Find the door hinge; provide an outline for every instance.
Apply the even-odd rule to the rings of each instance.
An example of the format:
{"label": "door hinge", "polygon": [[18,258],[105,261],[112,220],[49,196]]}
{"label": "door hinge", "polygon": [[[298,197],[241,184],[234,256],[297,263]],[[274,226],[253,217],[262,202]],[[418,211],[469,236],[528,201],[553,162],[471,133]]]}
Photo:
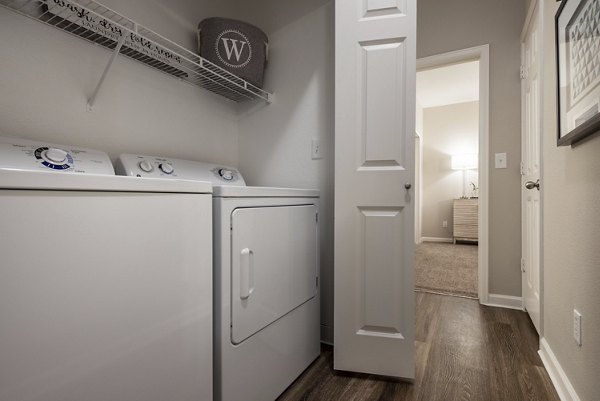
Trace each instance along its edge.
{"label": "door hinge", "polygon": [[318,213],[316,213],[316,223],[318,223]]}
{"label": "door hinge", "polygon": [[319,277],[316,277],[316,286],[318,289],[319,283]]}
{"label": "door hinge", "polygon": [[521,272],[524,273],[526,272],[525,265],[525,259],[523,258],[521,258]]}
{"label": "door hinge", "polygon": [[527,70],[526,66],[521,65],[520,68],[520,79],[527,79]]}

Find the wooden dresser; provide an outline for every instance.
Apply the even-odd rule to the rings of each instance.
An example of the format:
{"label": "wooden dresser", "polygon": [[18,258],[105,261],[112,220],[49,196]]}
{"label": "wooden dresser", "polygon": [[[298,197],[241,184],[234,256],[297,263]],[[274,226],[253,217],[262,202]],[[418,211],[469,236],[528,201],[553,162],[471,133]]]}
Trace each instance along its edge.
{"label": "wooden dresser", "polygon": [[455,244],[457,240],[478,241],[478,201],[477,197],[472,199],[455,199],[453,203],[453,238]]}

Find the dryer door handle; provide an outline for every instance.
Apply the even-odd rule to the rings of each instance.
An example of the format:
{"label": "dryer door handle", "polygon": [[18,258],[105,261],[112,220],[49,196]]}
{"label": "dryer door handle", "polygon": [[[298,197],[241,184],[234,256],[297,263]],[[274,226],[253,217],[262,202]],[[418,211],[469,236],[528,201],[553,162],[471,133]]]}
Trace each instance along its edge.
{"label": "dryer door handle", "polygon": [[247,300],[254,290],[254,252],[248,248],[246,248],[241,251],[240,266],[240,298],[243,300]]}

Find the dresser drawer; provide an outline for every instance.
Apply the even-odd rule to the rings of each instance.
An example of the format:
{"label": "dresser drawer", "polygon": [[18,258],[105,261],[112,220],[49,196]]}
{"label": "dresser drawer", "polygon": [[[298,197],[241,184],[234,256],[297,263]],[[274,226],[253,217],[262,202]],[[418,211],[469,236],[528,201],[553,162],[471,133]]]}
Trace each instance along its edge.
{"label": "dresser drawer", "polygon": [[455,199],[453,203],[453,236],[455,241],[458,239],[473,240],[478,241],[478,199]]}

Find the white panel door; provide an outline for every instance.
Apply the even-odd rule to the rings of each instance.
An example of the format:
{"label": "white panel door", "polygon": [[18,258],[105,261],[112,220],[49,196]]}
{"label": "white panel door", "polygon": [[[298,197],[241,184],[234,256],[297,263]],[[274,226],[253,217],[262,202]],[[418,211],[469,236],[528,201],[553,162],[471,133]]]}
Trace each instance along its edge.
{"label": "white panel door", "polygon": [[540,107],[540,91],[541,75],[539,29],[539,1],[525,30],[526,34],[522,46],[522,63],[523,67],[522,82],[523,119],[522,124],[522,260],[522,288],[524,305],[539,334],[540,328],[540,237],[541,233],[540,220],[541,213],[540,204],[540,188],[532,184],[539,184],[540,176],[540,152],[541,148],[540,137],[541,112]]}
{"label": "white panel door", "polygon": [[232,260],[231,265],[231,303],[232,307],[231,340],[233,344],[238,344],[315,296],[317,292],[318,259],[317,254],[317,205],[303,205],[303,206],[240,208],[232,212],[231,221]]}
{"label": "white panel door", "polygon": [[416,55],[416,0],[336,0],[336,127],[335,212],[335,328],[334,369],[360,372],[413,379],[415,360],[414,332],[415,328],[414,282],[414,159]]}

